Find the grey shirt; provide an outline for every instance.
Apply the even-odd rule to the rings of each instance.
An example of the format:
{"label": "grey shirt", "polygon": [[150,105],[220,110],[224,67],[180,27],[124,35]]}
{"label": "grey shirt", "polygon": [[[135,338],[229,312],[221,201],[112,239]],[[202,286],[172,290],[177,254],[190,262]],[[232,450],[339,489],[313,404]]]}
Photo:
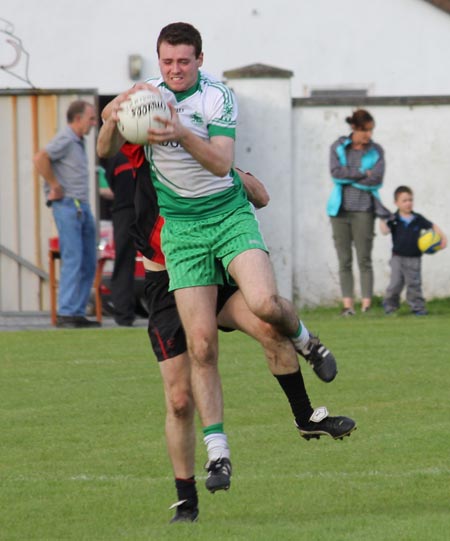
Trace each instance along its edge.
{"label": "grey shirt", "polygon": [[[65,197],[74,198],[86,203],[89,201],[89,174],[87,154],[85,148],[84,138],[77,135],[70,126],[66,126],[49,142],[45,149],[50,158],[52,167],[56,177],[63,188]],[[46,182],[44,188],[46,196],[50,189]]]}

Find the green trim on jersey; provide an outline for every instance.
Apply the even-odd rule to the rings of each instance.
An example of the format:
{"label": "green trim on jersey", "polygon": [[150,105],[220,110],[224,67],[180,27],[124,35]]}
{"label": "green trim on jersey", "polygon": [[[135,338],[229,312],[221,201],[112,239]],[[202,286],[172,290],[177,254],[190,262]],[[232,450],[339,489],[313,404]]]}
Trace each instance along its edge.
{"label": "green trim on jersey", "polygon": [[180,91],[178,92],[174,91],[164,82],[159,86],[161,86],[166,88],[172,92],[176,98],[176,101],[179,102],[189,97],[199,90],[201,90],[200,85],[200,80],[201,76],[199,71],[196,84],[194,85],[190,88],[184,91]]}
{"label": "green trim on jersey", "polygon": [[234,109],[234,102],[232,92],[230,89],[221,83],[213,82],[204,77],[205,81],[209,81],[209,87],[218,89],[222,93],[224,102],[222,114],[220,118],[213,119],[212,123],[217,126],[225,126],[229,127],[231,122]]}
{"label": "green trim on jersey", "polygon": [[218,136],[226,136],[235,139],[236,135],[236,131],[235,128],[230,128],[218,126],[214,124],[210,124],[209,126],[208,124],[208,133],[209,137]]}
{"label": "green trim on jersey", "polygon": [[238,174],[234,170],[230,171],[233,178],[233,186],[225,190],[212,195],[195,198],[188,198],[177,195],[174,191],[167,187],[158,180],[152,165],[151,170],[151,178],[157,192],[159,208],[161,216],[172,219],[190,221],[194,219],[207,218],[233,210],[248,202],[247,196],[241,180]]}

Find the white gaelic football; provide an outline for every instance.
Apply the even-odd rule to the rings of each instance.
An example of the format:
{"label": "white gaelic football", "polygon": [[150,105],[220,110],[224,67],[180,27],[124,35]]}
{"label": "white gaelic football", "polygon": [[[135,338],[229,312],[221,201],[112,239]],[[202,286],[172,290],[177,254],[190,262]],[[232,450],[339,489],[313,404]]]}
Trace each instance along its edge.
{"label": "white gaelic football", "polygon": [[151,128],[157,129],[164,127],[162,123],[157,121],[155,117],[165,118],[169,119],[171,115],[166,103],[159,92],[153,92],[149,90],[139,90],[129,96],[128,100],[122,103],[118,113],[118,121],[117,125],[120,133],[128,142],[142,145],[147,143],[148,136],[147,130]]}

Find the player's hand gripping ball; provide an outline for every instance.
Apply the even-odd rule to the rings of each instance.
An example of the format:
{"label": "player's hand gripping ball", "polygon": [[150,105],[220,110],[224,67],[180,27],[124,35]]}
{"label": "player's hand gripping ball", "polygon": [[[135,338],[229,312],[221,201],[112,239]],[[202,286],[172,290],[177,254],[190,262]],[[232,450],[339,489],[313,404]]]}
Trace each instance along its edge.
{"label": "player's hand gripping ball", "polygon": [[121,104],[118,114],[118,121],[117,125],[120,133],[128,142],[143,145],[147,143],[148,136],[147,130],[151,128],[157,129],[165,127],[162,123],[156,120],[155,117],[160,117],[166,119],[170,119],[171,115],[169,108],[159,92],[153,92],[149,90],[139,90],[129,96],[127,100]]}
{"label": "player's hand gripping ball", "polygon": [[433,254],[438,251],[442,248],[441,243],[441,239],[440,235],[431,229],[422,231],[419,237],[418,242],[418,246],[421,252],[428,254]]}

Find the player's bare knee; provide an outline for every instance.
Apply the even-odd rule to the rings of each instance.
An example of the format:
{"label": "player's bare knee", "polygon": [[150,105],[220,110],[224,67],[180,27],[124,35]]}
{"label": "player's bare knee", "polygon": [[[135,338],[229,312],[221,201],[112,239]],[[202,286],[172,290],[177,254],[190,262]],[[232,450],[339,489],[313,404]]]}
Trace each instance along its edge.
{"label": "player's bare knee", "polygon": [[296,372],[299,368],[298,358],[292,343],[289,339],[279,343],[277,348],[269,349],[265,350],[266,357],[270,371],[274,374],[287,374]]}
{"label": "player's bare knee", "polygon": [[182,391],[174,394],[170,397],[169,404],[169,408],[170,412],[175,418],[180,419],[190,419],[194,414],[194,401],[191,393],[186,391]]}
{"label": "player's bare knee", "polygon": [[275,350],[278,348],[279,344],[284,338],[274,326],[270,323],[263,321],[261,318],[254,331],[254,338],[263,346],[265,350]]}
{"label": "player's bare knee", "polygon": [[269,368],[273,373],[286,373],[295,372],[298,368],[298,362],[296,353],[291,340],[277,331],[273,325],[266,323],[261,323],[261,328],[264,328],[266,333],[264,337],[259,341],[263,347],[268,364]]}
{"label": "player's bare knee", "polygon": [[188,346],[188,350],[191,362],[201,366],[206,366],[213,365],[217,363],[217,347],[215,343],[214,343],[206,337],[194,336],[189,342]]}
{"label": "player's bare knee", "polygon": [[263,296],[257,299],[253,300],[249,306],[251,310],[254,314],[265,322],[268,323],[274,322],[278,320],[280,310],[280,306],[279,297],[276,295],[271,295],[269,296]]}

